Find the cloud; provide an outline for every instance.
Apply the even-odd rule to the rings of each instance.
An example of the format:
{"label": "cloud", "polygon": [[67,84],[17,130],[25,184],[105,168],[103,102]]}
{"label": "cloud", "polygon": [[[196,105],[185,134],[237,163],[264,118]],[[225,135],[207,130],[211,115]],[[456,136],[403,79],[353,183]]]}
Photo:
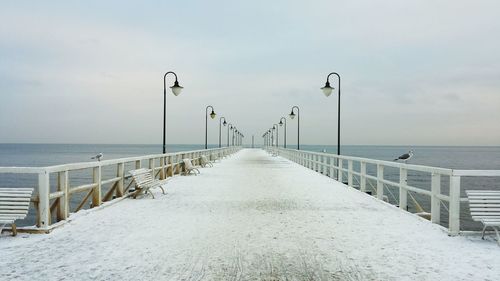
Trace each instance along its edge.
{"label": "cloud", "polygon": [[[329,72],[336,71],[342,74],[342,127],[344,144],[475,144],[476,139],[468,137],[468,132],[481,133],[490,145],[500,144],[500,130],[480,129],[478,124],[496,127],[494,120],[499,120],[500,74],[500,38],[493,35],[500,33],[496,12],[500,6],[496,1],[405,1],[318,1],[313,5],[300,1],[208,2],[168,3],[144,2],[140,4],[90,1],[76,4],[32,3],[28,10],[23,2],[5,5],[0,13],[0,129],[0,142],[38,142],[157,143],[161,141],[163,102],[163,73],[175,69],[185,90],[178,98],[167,93],[169,143],[201,143],[204,139],[204,107],[211,103],[220,116],[225,116],[250,138],[253,133],[257,136],[288,113],[293,104],[301,107],[301,127],[303,143],[333,143],[336,139],[336,94],[326,99],[319,90]],[[209,124],[209,141],[218,142],[218,124],[214,121]],[[295,140],[295,129],[288,129],[289,139]],[[411,127],[411,133],[393,135],[395,131],[404,131]],[[289,128],[295,128],[295,121],[290,121]],[[15,118],[16,125],[8,121]]]}

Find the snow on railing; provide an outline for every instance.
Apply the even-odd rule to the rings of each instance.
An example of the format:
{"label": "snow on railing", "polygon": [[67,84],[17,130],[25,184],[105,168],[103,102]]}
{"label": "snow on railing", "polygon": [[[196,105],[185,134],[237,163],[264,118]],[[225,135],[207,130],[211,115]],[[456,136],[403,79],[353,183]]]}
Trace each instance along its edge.
{"label": "snow on railing", "polygon": [[[163,179],[181,174],[184,168],[182,160],[186,158],[192,159],[194,164],[200,164],[201,156],[205,156],[210,160],[217,160],[234,153],[241,148],[233,146],[231,147],[150,155],[91,162],[75,163],[44,167],[0,167],[0,174],[36,174],[38,178],[35,195],[32,200],[36,214],[36,227],[20,227],[19,231],[38,232],[48,232],[58,225],[51,222],[54,218],[57,222],[66,220],[71,212],[77,212],[84,207],[89,198],[91,198],[91,208],[99,206],[104,202],[127,197],[132,182],[125,168],[127,164],[134,169],[142,168],[143,162],[147,163],[147,167],[153,170],[156,178]],[[73,186],[70,183],[71,171],[91,171],[92,182]],[[114,168],[116,172],[113,177],[103,180],[103,168]],[[71,197],[78,193],[86,193],[78,204],[72,204]],[[0,183],[0,188],[9,186]],[[104,186],[111,186],[106,191]],[[51,175],[57,175],[51,179]],[[71,206],[76,207],[71,210]],[[127,186],[125,181],[129,182]]]}
{"label": "snow on railing", "polygon": [[[422,195],[430,197],[430,221],[437,224],[441,224],[441,203],[448,202],[448,230],[450,235],[457,235],[460,231],[460,202],[467,202],[467,197],[461,198],[461,177],[500,177],[500,170],[456,170],[443,168],[409,164],[349,156],[299,150],[279,148],[269,146],[265,148],[271,153],[279,155],[308,168],[314,170],[360,190],[362,192],[367,192],[367,180],[372,180],[376,182],[376,187],[372,187],[377,199],[384,200],[384,186],[391,186],[399,189],[399,197],[396,204],[403,210],[408,210],[408,199],[409,191]],[[430,190],[408,185],[408,171],[430,174]],[[398,181],[391,180],[384,177],[384,168],[392,168],[399,169],[399,177]],[[449,194],[444,194],[441,189],[443,176],[449,178]],[[375,167],[375,175],[367,174],[367,164]],[[346,182],[344,182],[344,175],[347,175]],[[357,186],[353,181],[357,179]],[[347,161],[347,168],[344,167]],[[356,171],[355,166],[359,168]]]}

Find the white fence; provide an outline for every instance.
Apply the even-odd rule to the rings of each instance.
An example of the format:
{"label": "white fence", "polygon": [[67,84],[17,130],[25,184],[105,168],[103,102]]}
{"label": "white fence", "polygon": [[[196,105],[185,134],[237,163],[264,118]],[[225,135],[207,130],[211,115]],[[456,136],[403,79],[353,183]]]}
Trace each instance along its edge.
{"label": "white fence", "polygon": [[[358,188],[363,192],[367,192],[367,180],[374,180],[377,186],[373,188],[377,198],[383,200],[384,196],[384,185],[394,187],[399,190],[398,204],[401,209],[408,210],[408,195],[410,191],[418,194],[430,197],[430,216],[433,223],[440,224],[441,214],[441,204],[446,203],[449,212],[448,223],[448,228],[450,235],[457,235],[460,231],[460,204],[467,201],[467,197],[461,198],[462,190],[461,181],[462,177],[500,177],[500,170],[459,170],[417,165],[355,157],[299,150],[270,147],[266,147],[270,152],[277,154],[299,164],[336,179],[341,182],[346,182],[349,186]],[[408,171],[430,174],[430,189],[425,189],[408,185]],[[394,168],[399,169],[399,179],[395,181],[383,177],[385,168]],[[447,177],[449,181],[449,194],[442,193],[442,177]],[[373,165],[375,169],[375,175],[367,174],[367,165]]]}
{"label": "white fence", "polygon": [[[220,159],[241,149],[235,146],[222,148],[162,154],[107,160],[103,161],[76,163],[44,167],[0,167],[0,174],[36,174],[38,178],[35,195],[32,200],[36,214],[36,227],[19,228],[20,231],[48,232],[55,226],[52,222],[53,218],[57,221],[65,220],[71,212],[77,212],[85,206],[91,197],[91,208],[99,206],[104,202],[126,197],[128,189],[132,183],[130,179],[127,187],[126,182],[129,177],[125,168],[127,164],[135,169],[145,166],[154,171],[154,176],[161,179],[180,174],[184,169],[182,159],[188,158],[193,160],[194,164],[198,164],[202,155],[212,160]],[[70,179],[72,172],[90,170],[92,182],[75,186],[70,186]],[[74,204],[76,208],[71,210],[70,198],[77,193],[86,194],[78,205]],[[116,172],[114,177],[103,179],[103,168],[114,168]],[[9,187],[0,182],[0,188]],[[104,186],[111,186],[105,192]],[[51,175],[57,175],[52,177],[51,185]]]}

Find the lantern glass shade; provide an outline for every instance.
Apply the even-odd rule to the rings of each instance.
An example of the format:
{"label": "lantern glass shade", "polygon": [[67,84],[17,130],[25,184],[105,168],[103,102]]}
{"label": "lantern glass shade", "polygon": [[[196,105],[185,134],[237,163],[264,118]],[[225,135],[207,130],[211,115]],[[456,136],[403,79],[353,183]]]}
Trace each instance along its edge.
{"label": "lantern glass shade", "polygon": [[179,85],[178,81],[176,80],[174,83],[174,85],[170,87],[172,91],[172,93],[176,96],[177,96],[182,92],[183,88],[183,87]]}
{"label": "lantern glass shade", "polygon": [[293,111],[292,109],[292,111],[289,115],[291,119],[294,119],[295,115]]}
{"label": "lantern glass shade", "polygon": [[216,113],[212,110],[211,114],[210,112],[210,116],[213,120],[216,116]]}
{"label": "lantern glass shade", "polygon": [[329,85],[329,83],[328,83],[323,87],[321,89],[326,97],[330,96],[334,88]]}

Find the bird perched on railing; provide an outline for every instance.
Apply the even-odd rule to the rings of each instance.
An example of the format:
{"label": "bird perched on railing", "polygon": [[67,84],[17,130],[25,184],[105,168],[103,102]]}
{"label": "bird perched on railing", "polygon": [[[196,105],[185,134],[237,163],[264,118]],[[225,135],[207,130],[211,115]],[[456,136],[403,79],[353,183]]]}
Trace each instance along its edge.
{"label": "bird perched on railing", "polygon": [[101,153],[100,153],[95,156],[90,158],[92,159],[96,159],[97,161],[101,161],[102,157],[103,159],[103,154]]}
{"label": "bird perched on railing", "polygon": [[413,150],[410,150],[409,152],[402,155],[397,158],[394,159],[394,161],[402,160],[403,161],[406,163],[407,163],[407,161],[411,159],[413,156],[414,155]]}

